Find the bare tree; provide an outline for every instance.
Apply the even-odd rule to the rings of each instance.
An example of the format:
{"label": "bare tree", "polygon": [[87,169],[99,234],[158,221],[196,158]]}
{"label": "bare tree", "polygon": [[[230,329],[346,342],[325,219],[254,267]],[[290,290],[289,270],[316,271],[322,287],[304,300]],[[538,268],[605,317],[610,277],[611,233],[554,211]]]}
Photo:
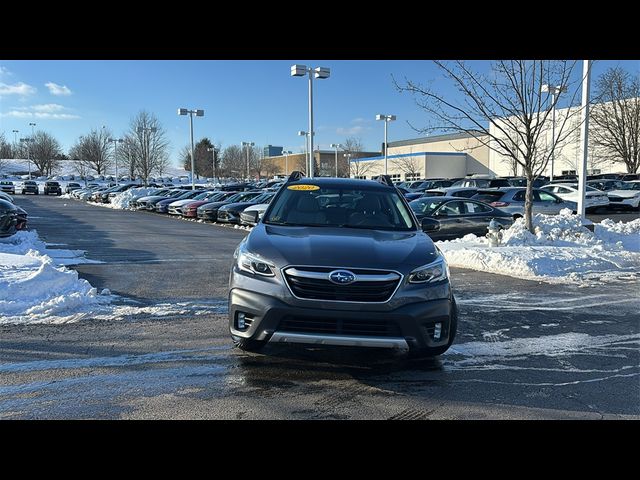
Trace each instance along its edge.
{"label": "bare tree", "polygon": [[224,177],[239,178],[243,177],[246,170],[246,165],[245,154],[240,146],[236,145],[230,145],[222,151],[220,162],[221,163],[220,172]]}
{"label": "bare tree", "polygon": [[136,140],[131,134],[126,134],[123,138],[123,142],[118,149],[118,164],[122,167],[122,170],[127,172],[130,179],[135,177],[136,168],[137,150]]}
{"label": "bare tree", "polygon": [[405,175],[405,179],[410,174],[412,179],[416,174],[420,173],[421,164],[420,160],[416,157],[411,155],[411,151],[408,155],[395,158],[390,160],[395,169],[400,170]]}
{"label": "bare tree", "polygon": [[278,166],[273,158],[269,157],[262,160],[261,166],[261,170],[268,179],[280,171]]}
{"label": "bare tree", "polygon": [[112,163],[112,152],[108,140],[111,136],[111,132],[104,128],[99,129],[93,129],[86,135],[80,136],[76,143],[72,148],[73,156],[84,162],[94,171],[99,175],[104,175]]}
{"label": "bare tree", "polygon": [[[343,145],[343,151],[344,149],[343,158],[347,161],[349,176],[358,177],[364,176],[372,170],[373,166],[372,162],[361,162],[356,160],[362,157],[363,147],[361,138],[357,137],[347,137]],[[339,166],[339,172],[340,170],[340,164]]]}
{"label": "bare tree", "polygon": [[423,128],[413,128],[422,133],[441,132],[463,132],[475,138],[482,144],[501,155],[510,157],[522,167],[527,180],[525,203],[525,223],[528,230],[533,231],[532,214],[533,182],[545,169],[557,145],[565,141],[572,131],[570,119],[575,115],[580,115],[581,108],[567,109],[567,113],[556,122],[556,138],[546,142],[552,121],[551,111],[561,96],[556,96],[554,102],[541,92],[543,84],[559,85],[567,88],[569,92],[569,105],[575,104],[580,90],[581,83],[570,80],[577,61],[509,60],[492,62],[490,71],[486,74],[476,71],[464,61],[449,62],[435,61],[436,65],[457,91],[457,98],[448,98],[429,87],[406,79],[403,85],[393,80],[399,91],[413,93],[416,104],[429,114],[432,124]]}
{"label": "bare tree", "polygon": [[13,158],[13,150],[10,144],[6,142],[4,132],[0,132],[0,172],[2,172],[4,165],[4,159]]}
{"label": "bare tree", "polygon": [[595,143],[611,161],[623,163],[629,173],[636,173],[640,166],[640,77],[631,74],[619,67],[608,69],[595,83],[595,91],[594,100],[596,104],[591,107],[590,114],[590,119],[594,128],[589,129]]}
{"label": "bare tree", "polygon": [[43,175],[52,175],[57,169],[59,165],[59,158],[62,153],[59,142],[51,135],[43,131],[39,131],[34,134],[33,140],[30,144],[30,149],[31,159]]}
{"label": "bare tree", "polygon": [[169,143],[166,137],[166,133],[164,129],[156,116],[142,109],[131,122],[129,136],[133,144],[135,159],[135,172],[142,180],[145,186],[148,184],[148,178],[157,168],[160,162],[164,162],[168,157]]}

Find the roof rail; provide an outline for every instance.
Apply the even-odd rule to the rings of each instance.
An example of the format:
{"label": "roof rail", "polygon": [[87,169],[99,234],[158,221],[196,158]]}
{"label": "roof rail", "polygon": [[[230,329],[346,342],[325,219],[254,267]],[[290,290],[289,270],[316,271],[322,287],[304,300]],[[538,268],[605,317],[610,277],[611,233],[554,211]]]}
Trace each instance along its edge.
{"label": "roof rail", "polygon": [[389,175],[380,175],[373,178],[371,179],[377,182],[388,186],[395,187]]}
{"label": "roof rail", "polygon": [[286,181],[286,183],[297,181],[305,177],[304,173],[300,171],[293,171],[290,175]]}

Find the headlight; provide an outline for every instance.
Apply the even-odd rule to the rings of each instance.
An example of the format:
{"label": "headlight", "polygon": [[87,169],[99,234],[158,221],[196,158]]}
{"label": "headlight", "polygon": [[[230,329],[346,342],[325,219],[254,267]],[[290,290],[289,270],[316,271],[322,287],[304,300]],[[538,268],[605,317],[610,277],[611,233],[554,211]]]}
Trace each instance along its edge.
{"label": "headlight", "polygon": [[431,283],[443,280],[449,278],[449,269],[444,257],[439,257],[435,262],[425,265],[414,270],[410,273],[408,281],[410,283]]}
{"label": "headlight", "polygon": [[239,269],[248,273],[271,277],[275,275],[274,273],[275,267],[274,265],[258,257],[238,248],[237,253],[237,264]]}

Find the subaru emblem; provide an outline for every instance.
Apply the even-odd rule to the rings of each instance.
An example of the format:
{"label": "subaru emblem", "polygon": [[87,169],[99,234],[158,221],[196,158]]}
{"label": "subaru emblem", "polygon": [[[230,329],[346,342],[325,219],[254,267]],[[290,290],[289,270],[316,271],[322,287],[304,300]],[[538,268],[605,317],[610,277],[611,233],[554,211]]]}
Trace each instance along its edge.
{"label": "subaru emblem", "polygon": [[357,279],[356,275],[351,272],[347,270],[335,270],[329,273],[329,279],[332,283],[340,285],[347,285],[355,282]]}

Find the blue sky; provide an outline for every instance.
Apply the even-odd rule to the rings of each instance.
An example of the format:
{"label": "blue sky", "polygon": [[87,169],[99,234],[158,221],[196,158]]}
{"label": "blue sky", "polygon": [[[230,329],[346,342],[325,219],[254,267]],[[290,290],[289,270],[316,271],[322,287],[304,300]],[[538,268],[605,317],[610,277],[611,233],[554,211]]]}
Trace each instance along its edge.
{"label": "blue sky", "polygon": [[[132,116],[142,109],[155,113],[167,131],[172,147],[172,159],[176,162],[179,150],[189,142],[189,120],[176,114],[179,107],[205,109],[205,117],[194,119],[194,138],[206,136],[225,146],[251,140],[258,146],[269,144],[282,146],[295,152],[304,151],[304,140],[296,131],[308,129],[307,97],[308,87],[306,78],[290,77],[290,66],[295,63],[332,68],[330,79],[314,81],[315,141],[323,150],[351,135],[361,137],[366,150],[379,150],[383,137],[383,123],[374,121],[376,113],[395,114],[399,120],[389,124],[389,141],[420,137],[407,123],[424,126],[425,116],[409,95],[396,92],[390,76],[446,85],[431,61],[403,61],[316,60],[294,59],[289,61],[276,60],[196,61],[177,60],[141,61],[85,61],[81,60],[59,61],[0,61],[0,132],[4,131],[7,140],[13,141],[12,129],[20,130],[19,137],[31,133],[29,122],[36,122],[36,130],[43,129],[54,135],[66,151],[80,135],[106,124],[118,136],[126,131]],[[640,61],[599,61],[594,64],[594,79],[608,67],[619,65],[631,72],[640,73]],[[444,92],[453,96],[457,92],[445,88]]]}

